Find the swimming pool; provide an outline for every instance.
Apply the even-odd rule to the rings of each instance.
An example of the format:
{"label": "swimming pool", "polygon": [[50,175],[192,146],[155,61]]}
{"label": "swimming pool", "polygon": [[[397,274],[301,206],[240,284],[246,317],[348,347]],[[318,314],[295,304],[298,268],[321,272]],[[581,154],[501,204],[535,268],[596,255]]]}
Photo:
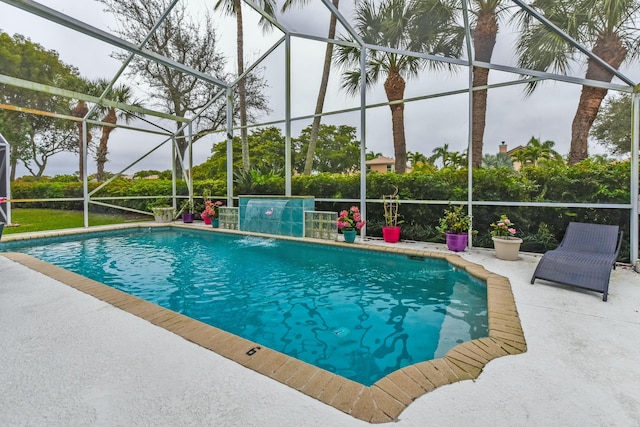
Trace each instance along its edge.
{"label": "swimming pool", "polygon": [[185,230],[150,229],[129,234],[65,239],[22,246],[14,245],[12,249],[35,257],[263,345],[368,386],[394,371],[409,365],[443,356],[457,344],[488,335],[486,284],[440,259],[412,257],[268,238]]}
{"label": "swimming pool", "polygon": [[[420,261],[425,258],[443,259],[457,270],[463,270],[486,283],[488,306],[488,337],[476,339],[458,344],[441,357],[407,366],[390,373],[370,386],[366,386],[271,349],[265,346],[192,319],[176,312],[127,294],[105,285],[21,253],[13,252],[35,236],[26,234],[5,236],[0,244],[0,255],[53,278],[60,282],[93,296],[251,369],[323,402],[356,418],[373,423],[394,421],[413,400],[439,387],[459,381],[477,378],[489,361],[499,357],[525,352],[527,348],[509,280],[459,256],[440,249],[441,245],[409,244],[382,246],[372,246],[364,242],[354,246],[338,242],[321,242],[309,239],[284,238],[280,240],[321,243],[331,248],[332,254],[337,254],[339,249],[361,249],[368,254],[374,251],[382,255],[400,256],[410,261]],[[125,225],[97,227],[90,229],[56,231],[38,234],[38,240],[31,240],[33,246],[87,237],[123,236],[141,231],[175,229],[182,231],[193,230],[199,227],[179,224],[169,226],[156,224],[150,225],[129,224]],[[207,227],[206,232],[213,234],[240,234],[232,231],[213,230]],[[354,333],[351,329],[347,337]]]}

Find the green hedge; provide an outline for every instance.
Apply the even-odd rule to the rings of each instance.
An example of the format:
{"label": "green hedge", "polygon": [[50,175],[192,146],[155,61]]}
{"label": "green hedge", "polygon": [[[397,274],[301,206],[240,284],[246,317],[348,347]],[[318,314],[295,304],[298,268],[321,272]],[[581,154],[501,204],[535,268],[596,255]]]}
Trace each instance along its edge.
{"label": "green hedge", "polygon": [[[527,167],[519,172],[507,169],[474,169],[474,201],[487,201],[609,203],[628,203],[630,199],[630,166],[628,162],[613,164],[599,164],[587,160],[571,167],[563,166]],[[400,175],[393,173],[372,173],[367,176],[367,194],[369,199],[380,199],[398,187],[401,203],[400,211],[403,221],[402,239],[441,242],[444,238],[434,229],[446,204],[430,205],[407,203],[412,200],[467,200],[467,171],[444,169],[429,174],[415,173]],[[542,208],[474,206],[474,246],[492,247],[488,225],[504,213],[515,223],[519,234],[524,240],[522,250],[540,252],[556,247],[569,221],[577,221],[618,224],[626,235],[620,259],[629,260],[629,211],[624,209]],[[325,199],[358,199],[360,195],[360,175],[320,174],[312,176],[296,176],[292,178],[292,195],[309,195]],[[82,197],[82,184],[75,182],[14,182],[12,186],[12,199],[24,199]],[[167,196],[171,194],[171,180],[132,180],[118,179],[99,191],[95,197]],[[284,179],[276,175],[251,183],[251,194],[275,195],[284,193]],[[367,234],[380,237],[383,223],[383,209],[381,203],[367,203]],[[216,197],[224,197],[226,193],[226,182],[219,180],[194,181],[194,193],[199,198],[206,188]],[[338,211],[348,208],[351,203],[317,201],[317,210]],[[136,200],[128,199],[112,203],[145,211],[150,200]],[[46,207],[58,209],[82,209],[82,201],[74,202],[46,202]],[[178,195],[187,196],[187,188],[184,182],[178,182]],[[17,207],[38,207],[44,204],[40,203],[22,203]],[[89,183],[90,190],[97,187],[98,183]]]}

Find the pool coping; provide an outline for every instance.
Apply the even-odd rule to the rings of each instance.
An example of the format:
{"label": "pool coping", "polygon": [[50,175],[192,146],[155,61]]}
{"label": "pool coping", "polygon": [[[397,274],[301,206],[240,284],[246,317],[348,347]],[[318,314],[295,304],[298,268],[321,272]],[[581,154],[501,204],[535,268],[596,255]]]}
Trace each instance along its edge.
{"label": "pool coping", "polygon": [[[233,361],[295,389],[358,419],[373,423],[396,421],[402,412],[417,398],[444,385],[478,378],[487,363],[499,357],[524,353],[527,348],[510,283],[506,277],[490,272],[480,265],[466,260],[455,254],[431,251],[368,245],[365,241],[354,244],[314,239],[277,236],[267,236],[287,240],[300,241],[413,256],[422,256],[443,259],[487,283],[489,337],[470,341],[455,346],[444,357],[411,365],[393,372],[370,386],[365,386],[261,345],[120,291],[98,282],[24,254],[12,252],[0,252],[1,255],[165,329]],[[147,227],[203,228],[192,225],[143,223],[39,233],[37,237],[55,237],[92,232]],[[207,228],[206,231],[236,234],[248,234],[266,237],[262,234]],[[35,235],[26,236],[12,235],[11,241],[30,239]]]}

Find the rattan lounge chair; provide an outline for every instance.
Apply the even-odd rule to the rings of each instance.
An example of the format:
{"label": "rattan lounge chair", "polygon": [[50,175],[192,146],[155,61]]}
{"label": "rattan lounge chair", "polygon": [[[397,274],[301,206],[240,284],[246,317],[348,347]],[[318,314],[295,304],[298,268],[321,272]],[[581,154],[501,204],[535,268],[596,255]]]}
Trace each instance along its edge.
{"label": "rattan lounge chair", "polygon": [[622,234],[618,226],[586,223],[571,222],[568,226],[564,237],[559,247],[545,253],[539,262],[531,279],[531,285],[536,279],[542,279],[595,291],[603,293],[603,301],[607,301],[609,281],[612,267],[615,268],[615,262],[619,253],[622,239]]}

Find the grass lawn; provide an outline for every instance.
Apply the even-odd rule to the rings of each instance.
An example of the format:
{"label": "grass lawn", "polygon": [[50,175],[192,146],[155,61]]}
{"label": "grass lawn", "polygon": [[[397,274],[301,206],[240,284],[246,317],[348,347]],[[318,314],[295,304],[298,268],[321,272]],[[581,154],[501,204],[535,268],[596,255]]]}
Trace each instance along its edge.
{"label": "grass lawn", "polygon": [[[10,234],[61,229],[84,227],[83,211],[52,210],[54,209],[18,209],[11,210],[11,219],[14,224],[19,224],[19,226],[5,226],[2,234]],[[152,216],[124,214],[97,214],[89,213],[89,226],[116,224],[153,220]]]}

